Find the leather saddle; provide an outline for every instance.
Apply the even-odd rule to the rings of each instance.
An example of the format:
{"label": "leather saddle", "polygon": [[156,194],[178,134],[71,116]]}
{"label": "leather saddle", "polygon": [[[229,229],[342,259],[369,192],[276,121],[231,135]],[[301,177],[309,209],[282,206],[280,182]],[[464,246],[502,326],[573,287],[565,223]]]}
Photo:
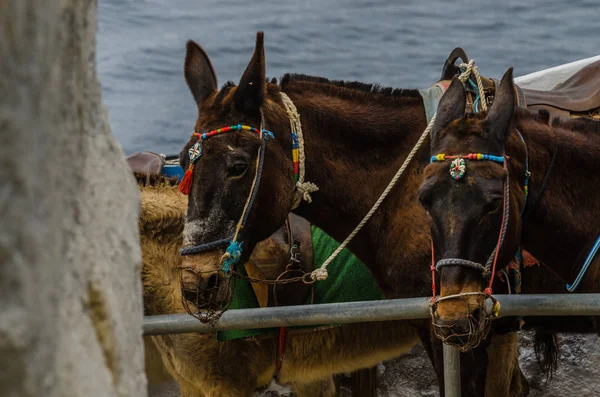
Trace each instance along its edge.
{"label": "leather saddle", "polygon": [[143,151],[131,154],[126,159],[130,167],[136,176],[145,176],[150,180],[154,177],[164,177],[170,180],[174,183],[180,181],[183,177],[184,171],[179,164],[179,155],[167,156],[163,154],[159,154],[149,151]]}
{"label": "leather saddle", "polygon": [[153,152],[147,151],[142,152],[137,152],[130,155],[126,158],[127,162],[134,173],[149,175],[161,175],[162,170],[165,163],[165,156]]}
{"label": "leather saddle", "polygon": [[[584,67],[568,79],[551,90],[543,91],[523,88],[516,86],[518,101],[519,106],[531,109],[547,109],[552,116],[567,117],[598,117],[600,105],[600,60]],[[462,48],[457,47],[450,54],[445,62],[442,70],[441,81],[449,81],[456,75],[460,73],[460,67],[454,64],[459,58],[464,63],[468,63],[468,57]],[[481,76],[488,104],[492,103],[496,86],[500,81]]]}

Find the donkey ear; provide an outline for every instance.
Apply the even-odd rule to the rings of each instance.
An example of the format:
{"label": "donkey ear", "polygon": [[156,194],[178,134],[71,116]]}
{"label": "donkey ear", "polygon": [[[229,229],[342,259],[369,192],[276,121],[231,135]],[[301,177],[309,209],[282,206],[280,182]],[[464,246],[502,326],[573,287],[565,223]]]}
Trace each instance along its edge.
{"label": "donkey ear", "polygon": [[202,104],[210,94],[217,90],[217,78],[210,60],[205,51],[194,41],[190,40],[186,46],[186,54],[184,68],[185,79],[198,105]]}
{"label": "donkey ear", "polygon": [[511,66],[504,75],[498,88],[492,105],[486,117],[487,130],[490,138],[495,139],[501,142],[505,141],[510,129],[510,125],[515,111],[515,93],[513,79],[513,69]]}
{"label": "donkey ear", "polygon": [[435,121],[430,134],[431,141],[437,138],[439,132],[451,122],[464,116],[466,104],[466,94],[462,83],[456,76],[452,81],[449,87],[440,100]]}
{"label": "donkey ear", "polygon": [[264,35],[262,31],[257,33],[255,50],[251,60],[240,80],[235,94],[235,105],[238,110],[251,112],[256,111],[262,106],[266,93],[265,61],[264,46]]}

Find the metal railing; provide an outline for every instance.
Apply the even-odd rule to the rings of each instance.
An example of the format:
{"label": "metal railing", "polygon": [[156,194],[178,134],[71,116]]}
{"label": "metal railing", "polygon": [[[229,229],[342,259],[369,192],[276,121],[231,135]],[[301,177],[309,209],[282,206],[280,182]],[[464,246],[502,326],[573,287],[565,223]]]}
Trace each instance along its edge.
{"label": "metal railing", "polygon": [[[144,335],[153,335],[213,332],[217,330],[230,330],[334,324],[396,320],[424,319],[429,317],[430,298],[410,298],[402,299],[280,307],[232,310],[225,312],[216,325],[204,324],[188,314],[180,314],[149,316],[144,318],[143,329]],[[555,294],[551,295],[495,295],[501,305],[500,316],[600,316],[600,294]],[[458,350],[444,344],[444,368],[445,390],[447,397],[460,397],[460,358]]]}

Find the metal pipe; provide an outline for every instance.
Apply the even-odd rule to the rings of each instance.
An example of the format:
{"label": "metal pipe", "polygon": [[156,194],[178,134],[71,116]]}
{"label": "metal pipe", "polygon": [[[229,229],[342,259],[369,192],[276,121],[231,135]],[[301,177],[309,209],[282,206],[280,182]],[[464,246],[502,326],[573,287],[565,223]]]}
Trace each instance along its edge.
{"label": "metal pipe", "polygon": [[[217,330],[224,330],[266,328],[286,326],[298,326],[398,320],[421,319],[428,318],[430,298],[411,298],[390,300],[309,305],[268,308],[232,310],[225,312],[215,327],[202,323],[193,317],[185,314],[150,316],[144,318],[144,335],[152,335],[197,332],[213,332]],[[501,303],[500,316],[567,316],[571,315],[600,316],[600,294],[555,294],[553,295],[494,295]]]}
{"label": "metal pipe", "polygon": [[499,300],[501,305],[500,312],[500,316],[506,317],[507,316],[600,316],[600,294],[535,294],[529,295],[526,294],[522,295],[495,295]]}
{"label": "metal pipe", "polygon": [[460,397],[461,395],[460,361],[460,351],[452,346],[445,344],[444,343],[443,348],[444,376],[444,383],[445,397]]}
{"label": "metal pipe", "polygon": [[430,298],[411,298],[407,299],[372,301],[308,305],[250,309],[238,309],[225,312],[218,322],[215,327],[201,322],[188,314],[181,314],[150,316],[144,317],[144,335],[153,335],[198,332],[213,332],[217,330],[229,330],[315,325],[338,324],[395,320],[424,319],[429,317],[429,304]]}

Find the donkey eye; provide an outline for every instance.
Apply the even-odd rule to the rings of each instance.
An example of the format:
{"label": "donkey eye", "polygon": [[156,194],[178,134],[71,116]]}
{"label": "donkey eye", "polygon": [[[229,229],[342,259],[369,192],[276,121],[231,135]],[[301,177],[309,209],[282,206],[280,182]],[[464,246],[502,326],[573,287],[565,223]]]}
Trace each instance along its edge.
{"label": "donkey eye", "polygon": [[503,203],[502,198],[498,198],[491,201],[485,204],[484,211],[486,214],[490,214],[495,212],[499,210]]}
{"label": "donkey eye", "polygon": [[247,168],[247,164],[243,163],[235,163],[229,167],[228,172],[229,176],[236,177],[236,176],[240,176],[245,172]]}

